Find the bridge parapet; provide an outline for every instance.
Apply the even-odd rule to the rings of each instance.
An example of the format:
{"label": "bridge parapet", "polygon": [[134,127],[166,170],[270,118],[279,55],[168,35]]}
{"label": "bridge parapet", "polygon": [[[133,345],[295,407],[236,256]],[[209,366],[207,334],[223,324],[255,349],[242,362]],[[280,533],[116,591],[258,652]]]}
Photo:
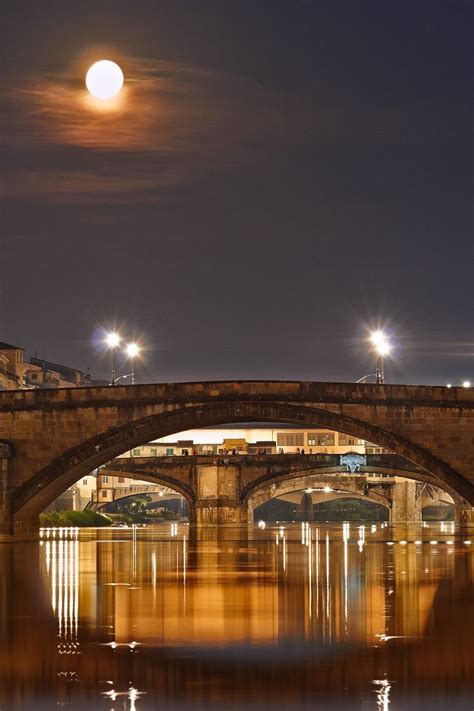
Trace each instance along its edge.
{"label": "bridge parapet", "polygon": [[[111,467],[115,469],[133,470],[135,467],[150,466],[159,466],[165,469],[174,469],[182,463],[189,465],[207,465],[211,463],[220,466],[228,464],[241,465],[251,468],[260,468],[264,465],[269,467],[274,466],[278,467],[283,465],[287,466],[318,467],[340,467],[345,470],[349,470],[349,463],[341,462],[341,458],[353,454],[351,451],[344,454],[315,453],[309,454],[292,453],[270,454],[233,454],[217,455],[213,454],[145,456],[117,457],[104,468]],[[423,472],[422,468],[403,457],[392,453],[385,454],[373,454],[363,455],[365,463],[361,465],[361,469],[384,468],[410,472]]]}
{"label": "bridge parapet", "polygon": [[120,385],[113,387],[92,387],[4,391],[0,392],[0,411],[10,412],[14,410],[76,409],[80,407],[114,407],[126,404],[149,405],[159,404],[178,405],[214,402],[219,400],[228,402],[265,401],[285,401],[326,404],[398,405],[410,408],[424,406],[450,408],[472,408],[474,404],[473,390],[460,387],[449,388],[437,386],[415,385],[376,385],[364,383],[295,381],[248,381],[214,381]]}

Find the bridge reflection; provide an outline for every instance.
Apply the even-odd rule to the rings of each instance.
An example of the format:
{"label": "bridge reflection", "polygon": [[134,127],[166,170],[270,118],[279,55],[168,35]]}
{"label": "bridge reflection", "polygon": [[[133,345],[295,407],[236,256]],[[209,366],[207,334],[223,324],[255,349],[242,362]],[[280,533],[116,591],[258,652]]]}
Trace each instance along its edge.
{"label": "bridge reflection", "polygon": [[[373,681],[390,680],[398,698],[408,691],[436,690],[449,694],[468,693],[474,669],[470,647],[473,630],[473,601],[469,591],[474,572],[472,553],[450,525],[423,527],[303,526],[257,530],[247,528],[197,529],[175,525],[157,530],[100,531],[74,532],[43,532],[41,547],[18,544],[1,549],[1,600],[0,705],[42,698],[81,703],[105,693],[147,692],[146,697],[134,696],[137,710],[148,700],[151,704],[211,702],[289,704],[321,696],[334,702],[347,700],[347,688],[354,694],[373,695]],[[387,685],[378,686],[379,694],[387,693]]]}

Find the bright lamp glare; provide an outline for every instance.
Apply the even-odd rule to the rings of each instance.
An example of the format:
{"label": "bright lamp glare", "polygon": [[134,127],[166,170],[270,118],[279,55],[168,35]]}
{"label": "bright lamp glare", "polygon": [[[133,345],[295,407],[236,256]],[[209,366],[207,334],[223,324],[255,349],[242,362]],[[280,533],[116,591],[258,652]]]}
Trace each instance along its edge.
{"label": "bright lamp glare", "polygon": [[120,336],[116,333],[114,332],[110,332],[112,333],[108,333],[105,340],[107,345],[112,348],[118,346],[121,340]]}
{"label": "bright lamp glare", "polygon": [[377,353],[382,356],[389,354],[391,350],[391,346],[388,341],[386,334],[379,330],[373,331],[370,336],[370,340],[374,347]]}
{"label": "bright lamp glare", "polygon": [[389,354],[391,350],[391,346],[387,343],[382,343],[377,346],[377,351],[379,355],[384,356]]}
{"label": "bright lamp glare", "polygon": [[138,345],[134,343],[131,343],[127,345],[126,350],[126,354],[129,358],[133,358],[139,355],[141,349]]}
{"label": "bright lamp glare", "polygon": [[383,331],[373,331],[370,335],[370,339],[374,345],[376,347],[379,343],[383,343],[386,339],[386,337]]}
{"label": "bright lamp glare", "polygon": [[373,331],[370,335],[370,339],[373,345],[376,346],[386,342],[386,338],[385,334],[381,331],[379,330],[375,330],[377,331]]}
{"label": "bright lamp glare", "polygon": [[471,382],[469,380],[465,380],[464,382],[463,380],[462,386],[465,388],[470,388],[471,386]]}

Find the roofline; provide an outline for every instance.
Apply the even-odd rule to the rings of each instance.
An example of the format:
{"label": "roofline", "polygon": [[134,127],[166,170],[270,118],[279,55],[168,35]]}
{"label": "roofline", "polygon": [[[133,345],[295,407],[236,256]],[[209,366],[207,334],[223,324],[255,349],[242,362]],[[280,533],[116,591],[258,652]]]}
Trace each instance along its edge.
{"label": "roofline", "polygon": [[21,347],[10,344],[4,342],[0,342],[0,350],[18,350],[25,351],[25,349]]}

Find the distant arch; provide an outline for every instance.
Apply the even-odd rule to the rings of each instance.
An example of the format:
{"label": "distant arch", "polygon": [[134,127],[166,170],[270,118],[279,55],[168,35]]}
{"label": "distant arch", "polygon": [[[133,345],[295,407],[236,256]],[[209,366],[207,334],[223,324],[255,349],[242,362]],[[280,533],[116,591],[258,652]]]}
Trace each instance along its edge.
{"label": "distant arch", "polygon": [[163,485],[151,481],[142,486],[130,487],[116,490],[113,501],[96,501],[93,507],[95,510],[102,511],[109,506],[128,499],[131,499],[136,496],[146,496],[153,497],[153,501],[165,501],[172,500],[183,497],[187,502],[188,500],[184,494],[174,490],[164,493],[161,496],[157,488]]}
{"label": "distant arch", "polygon": [[[315,487],[319,487],[327,485],[331,487],[335,486],[334,481],[328,474],[320,471],[316,473],[295,476],[290,479],[276,480],[259,486],[252,490],[246,501],[249,522],[253,520],[253,512],[262,504],[274,498]],[[337,493],[347,494],[348,498],[357,498],[370,500],[387,508],[391,508],[391,498],[383,494],[383,490],[365,489],[363,482],[347,477],[347,481],[337,484]],[[334,498],[341,498],[334,492]],[[330,494],[326,500],[331,500]]]}

